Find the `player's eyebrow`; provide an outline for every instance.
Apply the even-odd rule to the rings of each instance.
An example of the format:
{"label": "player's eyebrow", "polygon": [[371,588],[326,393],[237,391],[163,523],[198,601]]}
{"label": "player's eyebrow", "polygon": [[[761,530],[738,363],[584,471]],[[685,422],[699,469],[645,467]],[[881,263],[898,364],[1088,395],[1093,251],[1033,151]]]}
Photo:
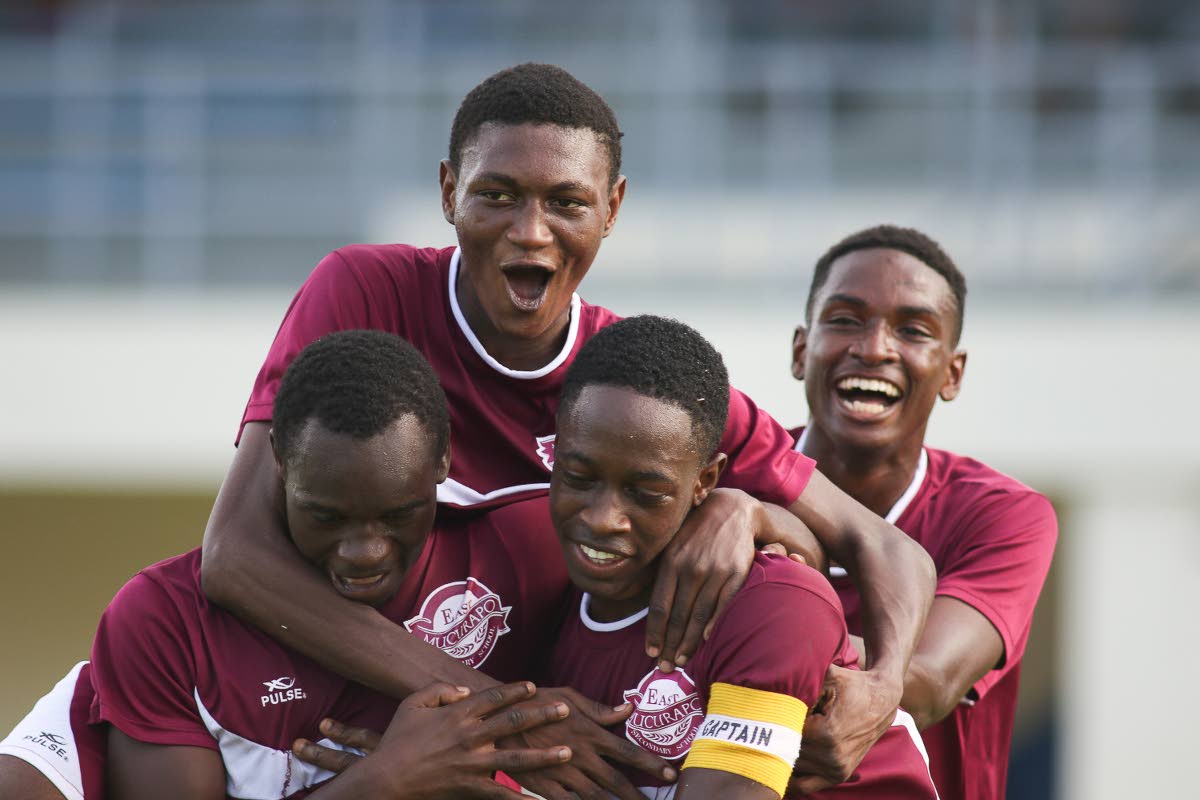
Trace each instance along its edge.
{"label": "player's eyebrow", "polygon": [[823,305],[839,303],[856,307],[863,307],[867,306],[867,302],[862,298],[852,295],[844,293],[835,293],[826,298]]}
{"label": "player's eyebrow", "polygon": [[576,181],[563,181],[549,188],[551,193],[576,192],[587,194],[592,193],[592,188],[586,184]]}
{"label": "player's eyebrow", "polygon": [[511,176],[503,173],[495,172],[485,172],[475,176],[471,182],[471,186],[486,183],[499,184],[511,188],[516,188],[518,184],[517,180]]}
{"label": "player's eyebrow", "polygon": [[935,316],[939,315],[937,309],[929,306],[901,306],[898,310],[900,314],[911,316],[920,316],[922,315]]}

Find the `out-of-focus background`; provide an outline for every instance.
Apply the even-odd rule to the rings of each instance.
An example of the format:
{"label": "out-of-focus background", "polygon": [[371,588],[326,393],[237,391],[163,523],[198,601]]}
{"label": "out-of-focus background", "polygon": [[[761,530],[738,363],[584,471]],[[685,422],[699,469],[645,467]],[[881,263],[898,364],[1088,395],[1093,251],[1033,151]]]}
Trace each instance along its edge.
{"label": "out-of-focus background", "polygon": [[452,244],[454,231],[440,218],[436,178],[455,107],[467,90],[496,69],[530,59],[562,64],[607,97],[622,123],[629,190],[621,217],[581,293],[622,313],[656,310],[694,323],[724,350],[736,383],[788,425],[805,420],[803,390],[789,376],[790,341],[816,257],[842,235],[881,221],[917,226],[941,241],[969,277],[965,345],[971,353],[963,396],[936,411],[928,442],[979,457],[1051,495],[1060,514],[1061,540],[1027,654],[1009,794],[1012,798],[1182,796],[1197,739],[1200,582],[1200,439],[1187,411],[1200,389],[1200,6],[1185,0],[866,0],[850,3],[721,0],[583,3],[362,0],[339,2],[28,2],[0,4],[0,688],[0,730],[5,730],[86,651],[101,608],[137,567],[198,544],[256,371],[291,295],[326,251],[353,241]]}

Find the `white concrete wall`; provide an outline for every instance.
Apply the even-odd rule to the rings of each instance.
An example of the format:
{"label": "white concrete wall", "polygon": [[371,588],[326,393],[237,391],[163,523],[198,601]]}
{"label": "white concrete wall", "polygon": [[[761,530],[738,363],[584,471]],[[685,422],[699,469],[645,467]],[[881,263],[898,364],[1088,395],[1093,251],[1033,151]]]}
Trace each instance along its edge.
{"label": "white concrete wall", "polygon": [[[1106,800],[1131,796],[1182,796],[1200,708],[1200,687],[1194,677],[1200,652],[1200,438],[1188,410],[1200,391],[1195,351],[1200,342],[1200,314],[1191,306],[1079,304],[1071,308],[1032,305],[1003,311],[973,297],[963,341],[970,353],[963,395],[936,411],[929,442],[973,454],[1072,504],[1057,554],[1064,569],[1063,637],[1059,653],[1064,731],[1061,796],[1070,800]],[[204,485],[216,488],[232,453],[231,443],[252,382],[291,294],[288,289],[253,293],[196,295],[44,294],[7,290],[0,296],[0,485]],[[628,313],[652,310],[686,319],[711,337],[726,355],[735,382],[788,425],[804,419],[803,391],[788,375],[790,331],[800,314],[800,295],[728,298],[727,306],[663,292],[619,293],[600,284],[589,298]]]}

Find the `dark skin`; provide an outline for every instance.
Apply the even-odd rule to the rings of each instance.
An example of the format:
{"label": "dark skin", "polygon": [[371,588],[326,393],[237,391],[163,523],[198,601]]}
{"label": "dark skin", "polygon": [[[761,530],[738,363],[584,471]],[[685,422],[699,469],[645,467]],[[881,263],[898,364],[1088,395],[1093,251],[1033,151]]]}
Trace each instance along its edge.
{"label": "dark skin", "polygon": [[[793,343],[793,373],[805,382],[810,414],[804,452],[818,460],[827,478],[880,517],[886,514],[913,481],[930,415],[937,400],[952,401],[960,391],[967,355],[956,346],[960,312],[946,279],[911,255],[893,250],[875,249],[851,252],[833,263],[826,283],[813,299],[811,327],[798,326]],[[904,676],[903,704],[923,730],[948,715],[980,677],[1003,662],[1005,648],[998,632],[979,611],[954,598],[936,596],[921,637]],[[822,786],[820,765],[841,738],[836,719],[814,713],[804,731],[805,745],[797,771],[817,773],[796,783],[797,788],[810,792]],[[899,397],[885,399],[884,394],[847,391],[856,379],[887,382]],[[865,662],[872,664],[875,655],[869,645],[853,636]]]}
{"label": "dark skin", "polygon": [[[440,169],[443,212],[456,228],[463,254],[457,292],[464,315],[490,355],[512,369],[530,369],[548,364],[565,341],[571,296],[616,220],[625,191],[625,178],[610,182],[608,152],[593,132],[544,125],[485,125],[467,145],[457,168],[444,161]],[[298,557],[286,538],[265,424],[248,424],[205,531],[203,571],[204,589],[213,601],[335,672],[398,698],[437,679],[478,690],[492,684],[485,676],[465,668],[363,606],[344,601]],[[849,678],[830,713],[841,716],[861,747],[851,748],[842,769],[848,776],[866,748],[886,728],[902,690],[903,673],[927,609],[934,575],[925,553],[828,483],[816,477],[788,510],[811,530],[827,552],[854,574],[867,577],[863,603],[873,612],[864,631],[876,657],[872,670]],[[647,624],[647,652],[669,666],[686,663],[720,611],[745,578],[756,545],[776,542],[818,561],[807,533],[781,534],[779,529],[792,523],[777,512],[764,514],[752,497],[731,493],[691,515],[665,555]],[[558,784],[529,786],[552,799],[570,788],[586,798],[605,788],[627,798],[625,787]],[[629,764],[636,754],[625,751],[601,753]],[[578,753],[589,749],[582,741],[567,742]]]}
{"label": "dark skin", "polygon": [[41,772],[22,759],[7,755],[0,755],[0,797],[24,800],[63,800],[63,794]]}

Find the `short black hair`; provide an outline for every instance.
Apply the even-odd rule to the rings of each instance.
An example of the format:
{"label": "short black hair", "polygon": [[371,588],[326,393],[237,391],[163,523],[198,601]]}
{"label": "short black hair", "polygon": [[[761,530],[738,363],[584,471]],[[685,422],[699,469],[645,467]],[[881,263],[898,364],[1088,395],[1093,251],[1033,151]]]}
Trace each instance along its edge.
{"label": "short black hair", "polygon": [[274,402],[272,432],[276,452],[285,461],[290,457],[297,438],[310,420],[316,420],[328,431],[361,439],[372,438],[406,414],[413,414],[434,438],[434,454],[439,457],[446,452],[449,438],[449,418],[446,400],[437,378],[427,361],[406,341],[395,335],[379,331],[353,330],[331,333],[309,344],[293,361],[285,372]]}
{"label": "short black hair", "polygon": [[955,299],[957,315],[954,344],[958,343],[962,332],[967,290],[965,277],[949,256],[936,241],[916,229],[884,224],[865,229],[850,235],[831,247],[816,263],[806,306],[806,320],[811,321],[815,297],[826,281],[833,263],[848,253],[869,249],[891,249],[909,254],[940,274],[948,283]]}
{"label": "short black hair", "polygon": [[717,451],[725,428],[729,402],[729,379],[721,354],[697,331],[676,320],[650,315],[642,315],[621,320],[602,329],[583,346],[566,374],[560,400],[560,411],[569,407],[588,385],[602,385],[630,389],[637,393],[678,406],[690,415],[695,442],[703,457],[708,458]]}
{"label": "short black hair", "polygon": [[449,162],[457,173],[463,150],[485,123],[516,125],[528,123],[557,125],[562,127],[590,129],[598,136],[608,151],[610,163],[610,186],[616,182],[621,168],[621,134],[613,109],[594,91],[559,66],[537,63],[525,63],[495,73],[470,91],[459,106],[452,125],[449,146]]}

